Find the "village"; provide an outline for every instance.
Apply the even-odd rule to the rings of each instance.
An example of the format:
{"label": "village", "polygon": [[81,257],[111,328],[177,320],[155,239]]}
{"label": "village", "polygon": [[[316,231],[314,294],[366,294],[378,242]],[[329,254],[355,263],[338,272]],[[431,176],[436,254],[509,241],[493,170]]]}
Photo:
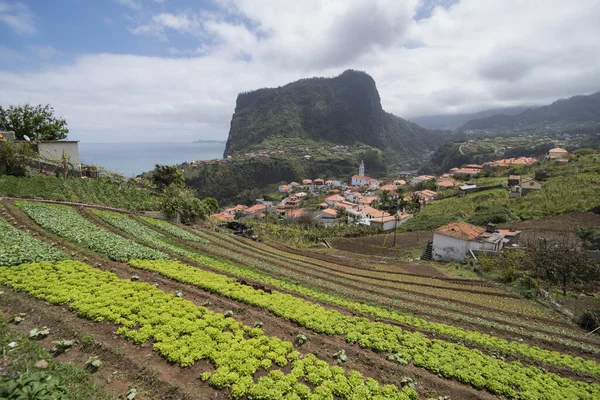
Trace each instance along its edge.
{"label": "village", "polygon": [[[477,192],[507,187],[510,198],[518,198],[543,188],[542,179],[517,175],[507,175],[505,184],[482,185],[472,182],[486,170],[502,170],[519,166],[529,167],[544,159],[562,163],[569,162],[570,155],[565,149],[557,147],[540,157],[520,157],[489,162],[482,165],[469,164],[453,168],[440,176],[420,175],[401,179],[385,180],[368,177],[362,160],[357,174],[352,176],[349,182],[333,179],[309,178],[280,185],[278,191],[286,196],[279,202],[257,199],[253,206],[237,205],[228,207],[210,216],[214,220],[222,222],[252,218],[257,219],[273,216],[280,220],[294,221],[304,217],[314,220],[326,227],[337,224],[358,224],[378,228],[383,232],[392,232],[439,197],[464,196]],[[443,261],[461,261],[468,255],[475,257],[480,251],[499,251],[506,245],[518,245],[519,231],[497,230],[492,223],[484,228],[462,222],[455,222],[437,229],[433,239],[425,248],[422,258]]]}

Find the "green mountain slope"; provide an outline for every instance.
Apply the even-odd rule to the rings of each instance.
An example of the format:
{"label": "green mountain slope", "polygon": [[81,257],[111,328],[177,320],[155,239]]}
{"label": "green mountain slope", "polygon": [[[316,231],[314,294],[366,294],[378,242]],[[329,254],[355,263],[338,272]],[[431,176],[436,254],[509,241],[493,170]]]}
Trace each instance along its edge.
{"label": "green mountain slope", "polygon": [[245,151],[251,146],[259,144],[272,136],[302,138],[334,144],[350,145],[360,143],[382,149],[389,163],[407,163],[419,161],[429,152],[434,150],[448,132],[428,130],[408,121],[385,112],[382,107],[380,98],[374,79],[364,72],[349,70],[334,78],[313,78],[300,80],[278,88],[261,89],[250,92],[242,93],[238,96],[224,155],[226,156]]}
{"label": "green mountain slope", "polygon": [[561,99],[556,101],[549,105],[537,108],[529,109],[517,115],[508,115],[500,114],[480,119],[476,119],[469,121],[458,128],[459,131],[481,129],[491,129],[501,127],[512,127],[518,125],[531,125],[560,122],[567,123],[578,123],[589,122],[600,123],[600,91],[590,95],[575,96],[568,99]]}

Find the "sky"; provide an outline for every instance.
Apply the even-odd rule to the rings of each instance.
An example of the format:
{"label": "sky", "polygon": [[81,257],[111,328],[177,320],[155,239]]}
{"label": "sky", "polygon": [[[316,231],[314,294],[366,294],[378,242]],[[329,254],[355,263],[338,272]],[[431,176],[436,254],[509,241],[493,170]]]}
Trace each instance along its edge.
{"label": "sky", "polygon": [[600,91],[600,0],[583,0],[203,0],[0,0],[0,105],[49,104],[69,123],[69,139],[91,142],[187,142],[198,139],[226,140],[238,93],[265,87],[276,87],[301,78],[317,76],[335,76],[350,68],[365,71],[375,78],[385,110],[405,118],[423,115],[471,112],[492,108],[549,103],[557,99]]}

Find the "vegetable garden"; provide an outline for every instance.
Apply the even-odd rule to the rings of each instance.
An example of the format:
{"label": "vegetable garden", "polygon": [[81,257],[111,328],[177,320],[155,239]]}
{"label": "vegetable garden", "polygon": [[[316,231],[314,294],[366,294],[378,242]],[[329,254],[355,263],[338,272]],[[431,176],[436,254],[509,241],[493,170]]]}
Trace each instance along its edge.
{"label": "vegetable garden", "polygon": [[[15,202],[31,221],[23,224],[14,219],[17,211],[4,212],[0,224],[0,285],[58,306],[63,305],[87,320],[117,325],[116,332],[123,340],[151,348],[170,363],[197,371],[197,385],[209,385],[230,398],[267,399],[413,399],[442,395],[457,389],[443,381],[460,383],[470,398],[487,398],[491,395],[512,399],[600,399],[600,342],[542,307],[496,287],[472,286],[465,282],[425,278],[391,270],[380,271],[318,259],[215,232],[180,227],[164,221],[112,212],[30,202]],[[307,332],[302,340],[265,333],[262,322],[249,323],[242,312],[224,312],[209,301],[200,302],[177,291],[175,295],[148,282],[158,276],[166,282],[204,292],[258,315]],[[366,362],[352,359],[359,348],[373,364],[387,367],[370,370]],[[334,358],[318,350],[330,341],[340,347]],[[95,267],[86,259],[110,261],[111,272]],[[59,250],[56,236],[67,246],[80,248],[81,255]],[[327,338],[305,346],[311,336]],[[416,387],[411,378],[397,379],[398,374],[415,377]],[[382,371],[392,367],[394,378]]]}

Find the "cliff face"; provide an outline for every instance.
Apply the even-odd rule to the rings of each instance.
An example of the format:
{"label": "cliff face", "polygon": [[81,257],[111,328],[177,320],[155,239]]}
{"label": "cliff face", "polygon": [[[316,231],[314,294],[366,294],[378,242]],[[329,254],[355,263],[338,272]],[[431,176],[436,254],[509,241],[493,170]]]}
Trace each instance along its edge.
{"label": "cliff face", "polygon": [[335,78],[313,78],[300,80],[278,88],[264,89],[243,93],[238,96],[224,155],[226,156],[236,151],[241,151],[270,137],[297,137],[339,144],[364,143],[384,150],[392,160],[400,156],[417,156],[434,149],[441,137],[440,133],[427,130],[417,125],[387,113],[382,109],[380,97],[375,82],[372,77],[363,72],[348,70]]}

